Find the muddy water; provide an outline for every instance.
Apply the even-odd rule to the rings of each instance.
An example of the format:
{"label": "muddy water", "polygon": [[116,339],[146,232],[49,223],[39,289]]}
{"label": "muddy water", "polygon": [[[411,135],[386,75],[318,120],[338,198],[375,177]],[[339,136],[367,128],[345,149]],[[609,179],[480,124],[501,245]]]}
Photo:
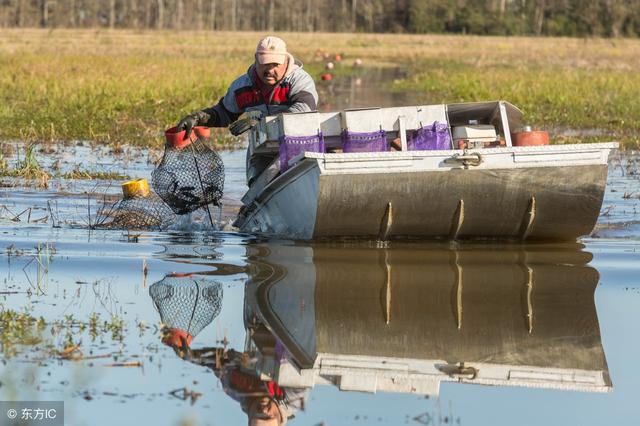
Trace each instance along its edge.
{"label": "muddy water", "polygon": [[[1,331],[0,400],[48,400],[65,402],[65,425],[150,424],[246,425],[246,410],[261,394],[276,393],[284,414],[294,416],[288,424],[312,425],[425,424],[637,424],[640,418],[637,396],[639,345],[635,337],[640,319],[640,181],[637,153],[611,156],[606,196],[595,232],[572,245],[527,245],[349,244],[307,244],[262,239],[228,230],[244,188],[244,151],[222,152],[228,174],[222,219],[211,229],[201,211],[164,232],[131,232],[87,229],[100,199],[117,196],[120,188],[112,182],[52,179],[47,189],[35,189],[18,180],[3,178],[0,198],[0,309],[24,312],[47,323],[36,334],[26,336],[15,324]],[[133,177],[149,177],[155,154],[132,149],[116,155],[83,144],[38,154],[44,164],[68,170],[98,157],[97,171],[115,170]],[[333,96],[360,90],[338,81]]]}

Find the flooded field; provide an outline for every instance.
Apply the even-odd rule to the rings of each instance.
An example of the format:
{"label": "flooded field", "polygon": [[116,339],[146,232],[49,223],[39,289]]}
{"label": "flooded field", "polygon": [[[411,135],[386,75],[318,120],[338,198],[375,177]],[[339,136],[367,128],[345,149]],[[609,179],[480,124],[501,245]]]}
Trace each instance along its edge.
{"label": "flooded field", "polygon": [[[74,146],[41,145],[37,155],[43,169],[57,171],[42,188],[19,178],[3,177],[0,195],[0,400],[64,401],[65,425],[155,424],[160,425],[247,425],[247,413],[287,417],[294,425],[386,425],[637,424],[640,419],[638,396],[640,345],[636,339],[640,310],[640,158],[636,152],[613,153],[602,212],[593,234],[573,244],[556,245],[372,243],[305,243],[267,239],[235,232],[231,226],[245,189],[245,150],[221,151],[227,174],[221,211],[211,211],[216,223],[211,227],[203,210],[190,214],[163,231],[129,231],[94,229],[101,203],[119,198],[119,181],[67,179],[63,176],[81,166],[103,173],[117,172],[132,178],[149,178],[160,152],[130,148],[118,151],[81,142]],[[372,86],[397,76],[396,69],[365,76],[351,76],[320,85],[319,90],[331,102],[320,106],[325,109],[410,103],[405,94],[381,96]],[[16,145],[4,158],[11,163],[25,153]],[[267,395],[278,401],[278,406],[263,406]]]}
{"label": "flooded field", "polygon": [[[288,241],[268,241],[227,230],[244,189],[244,150],[221,153],[227,169],[227,189],[221,219],[212,230],[201,213],[165,232],[129,232],[87,229],[92,210],[103,194],[117,194],[120,187],[107,181],[51,179],[47,190],[32,189],[15,179],[3,178],[0,231],[0,301],[2,308],[0,400],[64,400],[66,425],[129,424],[133,418],[160,425],[187,424],[247,424],[246,410],[256,410],[256,396],[267,391],[278,395],[291,424],[313,425],[374,424],[593,424],[636,424],[640,416],[637,399],[639,345],[635,338],[640,315],[640,232],[638,211],[640,184],[635,153],[615,154],[611,159],[608,186],[599,223],[593,235],[570,245],[448,245],[392,243],[382,249],[374,244],[305,244]],[[148,177],[153,167],[146,151],[128,151],[122,154],[96,153],[87,146],[73,146],[42,156],[64,169],[94,154],[106,169],[114,169],[133,177]]]}

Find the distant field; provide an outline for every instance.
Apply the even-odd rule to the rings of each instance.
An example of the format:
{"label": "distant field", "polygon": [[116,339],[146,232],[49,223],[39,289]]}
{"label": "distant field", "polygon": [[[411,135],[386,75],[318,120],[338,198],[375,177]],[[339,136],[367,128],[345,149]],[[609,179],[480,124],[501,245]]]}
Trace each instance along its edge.
{"label": "distant field", "polygon": [[[161,130],[173,124],[184,114],[213,103],[223,95],[228,84],[250,64],[254,46],[263,33],[158,32],[76,30],[0,30],[0,140],[15,139],[64,141],[83,139],[115,144],[124,143],[147,144],[160,142]],[[640,144],[640,40],[481,37],[475,36],[442,36],[290,33],[280,35],[288,41],[291,51],[307,63],[313,74],[317,75],[322,65],[314,60],[317,49],[343,54],[347,63],[360,56],[366,66],[391,65],[407,67],[407,79],[388,83],[395,90],[415,92],[416,102],[449,102],[506,99],[521,107],[533,125],[551,129],[587,129],[591,135],[587,140],[620,140],[631,146]]]}

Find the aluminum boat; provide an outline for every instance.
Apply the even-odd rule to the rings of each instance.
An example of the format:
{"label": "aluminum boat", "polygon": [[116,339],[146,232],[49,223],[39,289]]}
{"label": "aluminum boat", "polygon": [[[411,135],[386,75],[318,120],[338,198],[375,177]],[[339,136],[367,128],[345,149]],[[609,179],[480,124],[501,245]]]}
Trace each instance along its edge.
{"label": "aluminum boat", "polygon": [[[591,233],[600,212],[606,183],[609,152],[618,147],[617,142],[561,145],[518,146],[513,134],[525,125],[522,111],[506,101],[365,109],[326,113],[282,114],[265,118],[250,132],[247,174],[249,187],[235,225],[243,231],[302,240],[343,237],[383,240],[403,238],[441,239],[556,240],[569,241]],[[470,136],[468,141],[459,140],[460,130],[477,128],[495,128],[493,142]],[[353,148],[358,135],[379,135],[384,146],[370,149],[372,145]],[[428,136],[445,137],[428,146],[412,143],[425,128]]]}

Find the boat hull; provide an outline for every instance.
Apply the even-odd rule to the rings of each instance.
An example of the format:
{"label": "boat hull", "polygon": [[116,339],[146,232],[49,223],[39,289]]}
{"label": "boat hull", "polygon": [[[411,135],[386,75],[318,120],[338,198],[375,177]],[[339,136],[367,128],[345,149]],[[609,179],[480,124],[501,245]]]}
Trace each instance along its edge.
{"label": "boat hull", "polygon": [[608,148],[598,150],[593,148],[553,150],[513,148],[511,153],[492,149],[479,166],[451,165],[446,160],[452,156],[451,151],[439,157],[437,153],[416,154],[412,157],[387,155],[343,157],[309,153],[292,168],[269,184],[253,201],[245,216],[237,220],[242,231],[272,234],[282,237],[306,240],[339,237],[352,237],[381,240],[410,238],[439,239],[559,240],[568,241],[590,233],[596,223],[602,204],[606,184]]}
{"label": "boat hull", "polygon": [[[379,175],[351,175],[348,179],[335,175],[321,176],[314,237],[328,237],[340,235],[374,237],[384,234],[388,237],[466,238],[547,239],[570,240],[589,233],[595,225],[603,198],[608,167],[602,166],[577,166],[562,168],[531,168],[511,170],[453,170],[447,173],[433,172],[402,173]],[[337,198],[334,194],[343,194],[347,196]],[[385,231],[386,222],[391,222]]]}

